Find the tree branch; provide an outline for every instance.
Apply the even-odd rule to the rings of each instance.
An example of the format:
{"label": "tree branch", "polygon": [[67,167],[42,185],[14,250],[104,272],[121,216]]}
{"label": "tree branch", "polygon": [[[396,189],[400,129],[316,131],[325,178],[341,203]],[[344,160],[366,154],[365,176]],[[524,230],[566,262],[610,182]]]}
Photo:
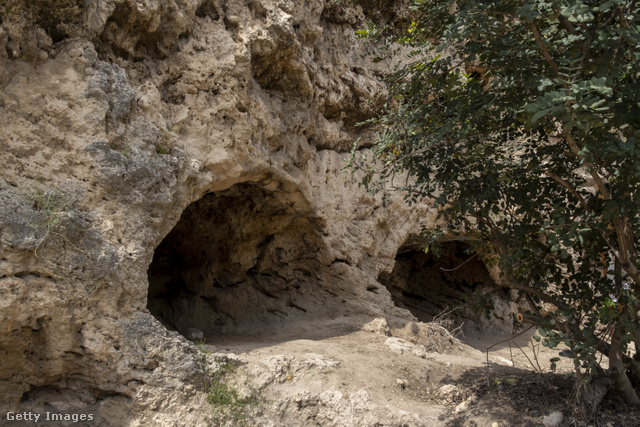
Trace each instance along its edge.
{"label": "tree branch", "polygon": [[622,358],[622,353],[621,349],[622,337],[624,326],[620,324],[622,320],[619,320],[614,328],[611,340],[610,350],[608,355],[609,359],[610,369],[611,370],[615,388],[620,394],[625,402],[626,403],[631,405],[640,406],[640,399],[634,389],[626,373]]}
{"label": "tree branch", "polygon": [[[491,266],[487,265],[486,267],[495,283],[502,287],[514,289],[536,297],[545,302],[551,304],[560,309],[567,308],[566,305],[552,296],[530,286],[523,284],[509,276],[508,272],[504,271],[502,276],[500,276],[498,266]],[[529,298],[528,303],[534,303]]]}
{"label": "tree branch", "polygon": [[[611,195],[609,191],[606,187],[603,180],[597,172],[594,166],[591,162],[585,162],[585,166],[590,170],[590,175],[594,180],[596,188],[602,195],[605,200],[611,200]],[[570,132],[562,132],[561,134],[568,144],[572,151],[577,157],[581,158],[585,157],[579,154],[580,149]]]}
{"label": "tree branch", "polygon": [[552,172],[548,170],[544,172],[545,174],[559,183],[576,197],[581,205],[588,211],[590,210],[586,202],[582,196],[565,180]]}
{"label": "tree branch", "polygon": [[615,246],[611,240],[607,235],[605,231],[598,229],[599,232],[617,259],[619,259],[622,267],[635,283],[638,286],[640,286],[640,270],[636,266],[636,265],[629,260],[628,257],[622,255],[619,249]]}
{"label": "tree branch", "polygon": [[[533,21],[528,21],[527,23],[532,32],[537,43],[542,52],[545,59],[557,76],[559,74],[559,69],[557,65],[551,56],[537,27]],[[568,89],[569,87],[568,83],[561,79],[563,86]]]}
{"label": "tree branch", "polygon": [[[538,45],[545,59],[553,70],[559,77],[559,68],[551,56],[534,22],[528,20],[528,25],[531,30]],[[603,197],[608,200],[612,198],[602,179],[598,174],[591,162],[586,162],[585,165],[590,169],[590,173],[596,184],[597,189],[603,196]],[[579,157],[585,157],[579,155],[580,149],[574,139],[570,132],[560,132],[569,145],[574,154]],[[567,89],[569,89],[569,84],[561,78],[563,86]]]}
{"label": "tree branch", "polygon": [[[558,20],[560,24],[571,34],[575,34],[575,28],[572,23],[555,8],[555,12],[558,16]],[[585,55],[584,59],[588,59],[592,57],[591,56],[587,48],[582,40],[578,39],[576,41],[579,47]]]}

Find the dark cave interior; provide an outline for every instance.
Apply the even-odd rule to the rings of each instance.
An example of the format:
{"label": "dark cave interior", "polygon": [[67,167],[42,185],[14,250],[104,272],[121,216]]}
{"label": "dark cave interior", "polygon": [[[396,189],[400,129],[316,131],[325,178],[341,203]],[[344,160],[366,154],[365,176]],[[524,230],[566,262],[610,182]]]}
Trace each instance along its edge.
{"label": "dark cave interior", "polygon": [[380,273],[378,280],[387,287],[396,306],[407,309],[420,321],[428,322],[446,311],[454,310],[451,315],[457,323],[476,324],[489,302],[476,290],[496,287],[482,261],[470,251],[468,243],[456,240],[441,243],[438,250],[425,253],[420,243],[407,243],[398,250],[394,267],[391,273],[385,272]]}
{"label": "dark cave interior", "polygon": [[208,193],[187,207],[178,222],[158,246],[148,270],[149,289],[147,309],[169,329],[176,329],[183,333],[193,326],[208,334],[236,332],[250,324],[265,324],[306,312],[304,290],[312,282],[320,267],[318,255],[322,249],[319,233],[320,225],[292,198],[277,190],[269,190],[257,183],[239,183],[224,191]]}

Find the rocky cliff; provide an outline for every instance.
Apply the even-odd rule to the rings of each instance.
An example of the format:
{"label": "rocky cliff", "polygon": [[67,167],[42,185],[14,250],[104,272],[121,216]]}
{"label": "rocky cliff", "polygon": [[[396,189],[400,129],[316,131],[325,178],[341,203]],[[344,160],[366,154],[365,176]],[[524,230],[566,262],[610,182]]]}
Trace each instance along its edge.
{"label": "rocky cliff", "polygon": [[377,76],[388,70],[361,57],[366,48],[353,38],[355,29],[369,20],[401,19],[407,15],[402,2],[385,1],[287,0],[7,0],[0,3],[0,307],[0,400],[4,410],[52,407],[58,411],[94,411],[98,423],[116,425],[157,423],[196,425],[202,414],[186,411],[187,402],[202,400],[201,380],[204,368],[196,347],[184,338],[190,328],[199,328],[207,337],[226,334],[253,336],[274,331],[296,331],[320,321],[337,329],[361,326],[378,316],[400,325],[414,319],[409,312],[395,307],[387,289],[376,280],[381,271],[391,272],[396,253],[423,221],[433,221],[433,212],[426,207],[408,209],[399,196],[373,197],[358,187],[358,178],[343,172],[344,160],[356,138],[365,146],[375,130],[355,125],[375,113],[381,88]]}

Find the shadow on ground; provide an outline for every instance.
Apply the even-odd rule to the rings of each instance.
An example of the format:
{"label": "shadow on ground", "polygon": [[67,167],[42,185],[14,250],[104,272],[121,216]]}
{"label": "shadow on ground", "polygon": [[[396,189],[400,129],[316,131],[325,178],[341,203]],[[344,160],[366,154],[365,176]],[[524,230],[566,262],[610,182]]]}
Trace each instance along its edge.
{"label": "shadow on ground", "polygon": [[466,409],[456,414],[440,418],[444,425],[450,427],[497,425],[501,427],[510,426],[542,426],[543,417],[557,411],[563,412],[563,422],[558,426],[589,426],[630,427],[640,425],[640,411],[626,406],[612,389],[592,419],[586,419],[575,416],[576,402],[573,397],[574,379],[565,375],[550,373],[541,374],[524,369],[493,365],[489,368],[476,368],[468,369],[455,380],[444,378],[442,384],[452,383],[462,392],[461,401],[467,401]]}

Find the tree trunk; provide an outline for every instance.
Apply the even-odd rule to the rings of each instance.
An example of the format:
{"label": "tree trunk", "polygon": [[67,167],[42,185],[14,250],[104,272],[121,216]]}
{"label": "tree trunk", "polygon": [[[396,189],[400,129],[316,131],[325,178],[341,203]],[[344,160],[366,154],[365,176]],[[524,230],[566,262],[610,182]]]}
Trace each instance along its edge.
{"label": "tree trunk", "polygon": [[627,375],[623,363],[620,348],[622,331],[623,325],[617,324],[612,335],[609,356],[609,364],[614,386],[627,405],[640,406],[640,400]]}
{"label": "tree trunk", "polygon": [[592,418],[602,400],[608,392],[613,382],[613,381],[609,376],[603,375],[595,378],[590,384],[586,386],[583,397],[586,411],[585,418]]}

